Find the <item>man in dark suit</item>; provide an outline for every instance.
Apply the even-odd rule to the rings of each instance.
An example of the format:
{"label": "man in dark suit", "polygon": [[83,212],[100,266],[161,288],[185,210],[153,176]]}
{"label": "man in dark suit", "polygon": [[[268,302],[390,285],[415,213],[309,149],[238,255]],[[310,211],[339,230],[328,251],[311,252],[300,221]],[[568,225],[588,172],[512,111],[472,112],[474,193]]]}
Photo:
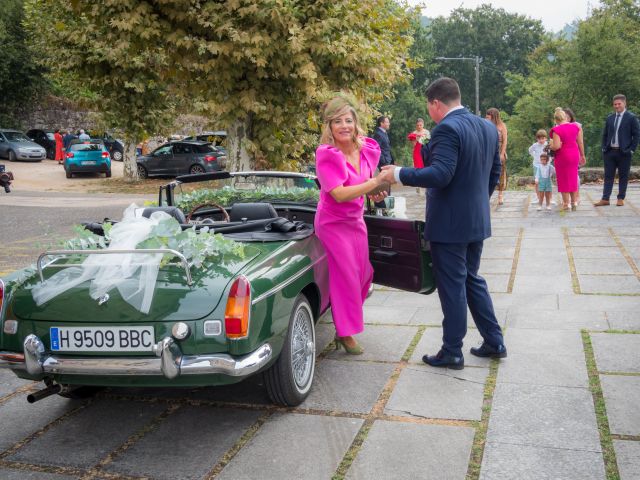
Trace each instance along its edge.
{"label": "man in dark suit", "polygon": [[632,156],[638,145],[640,138],[640,125],[637,117],[626,109],[626,99],[624,95],[618,94],[613,97],[613,107],[615,112],[609,115],[606,120],[603,132],[601,146],[603,154],[605,176],[602,199],[594,204],[594,206],[605,206],[610,204],[609,198],[612,192],[616,170],[618,171],[619,181],[619,186],[616,206],[623,206],[628,182]]}
{"label": "man in dark suit", "polygon": [[430,84],[426,91],[429,114],[438,125],[433,129],[428,152],[431,165],[424,168],[408,168],[384,167],[382,172],[383,180],[406,185],[427,188],[427,200],[425,239],[429,241],[430,245],[436,284],[443,312],[443,346],[436,355],[423,355],[423,361],[431,366],[461,369],[465,366],[462,347],[467,328],[467,306],[484,341],[480,347],[471,348],[471,354],[483,357],[504,358],[507,354],[501,329],[496,318],[486,282],[478,273],[484,239],[491,236],[490,211],[490,197],[499,179],[501,167],[498,146],[498,135],[495,126],[488,121],[472,114],[461,105],[460,91],[457,82],[450,78],[443,77]]}
{"label": "man in dark suit", "polygon": [[392,165],[394,162],[391,153],[390,141],[387,132],[390,126],[390,119],[386,116],[379,116],[376,121],[376,127],[372,137],[379,144],[381,151],[378,167],[380,169],[386,165]]}

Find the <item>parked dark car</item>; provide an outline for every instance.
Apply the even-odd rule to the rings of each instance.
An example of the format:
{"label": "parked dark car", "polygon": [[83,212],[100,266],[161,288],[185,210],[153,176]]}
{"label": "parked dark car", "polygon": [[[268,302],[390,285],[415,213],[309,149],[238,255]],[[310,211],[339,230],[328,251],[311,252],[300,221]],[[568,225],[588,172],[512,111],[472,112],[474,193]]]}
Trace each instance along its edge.
{"label": "parked dark car", "polygon": [[190,141],[194,140],[207,142],[218,148],[220,150],[226,155],[226,146],[227,132],[222,130],[218,131],[213,131],[203,132],[197,135],[185,137],[183,140],[185,141],[189,140]]}
{"label": "parked dark car", "polygon": [[45,148],[46,152],[46,157],[50,159],[55,159],[55,144],[54,131],[52,130],[32,129],[26,132],[27,137],[28,137],[36,143]]}
{"label": "parked dark car", "polygon": [[36,143],[32,141],[21,131],[9,129],[0,129],[0,158],[6,158],[10,161],[20,160],[33,161],[40,161],[46,158],[46,150]]}
{"label": "parked dark car", "polygon": [[114,138],[110,133],[106,132],[101,132],[92,130],[88,134],[93,138],[91,139],[97,138],[101,139],[110,155],[111,159],[117,161],[123,161],[124,153],[124,145],[122,141]]}
{"label": "parked dark car", "polygon": [[170,176],[220,171],[224,169],[227,157],[216,147],[207,142],[197,141],[177,141],[167,143],[159,147],[148,155],[137,157],[137,166],[139,175],[142,179],[154,175]]}

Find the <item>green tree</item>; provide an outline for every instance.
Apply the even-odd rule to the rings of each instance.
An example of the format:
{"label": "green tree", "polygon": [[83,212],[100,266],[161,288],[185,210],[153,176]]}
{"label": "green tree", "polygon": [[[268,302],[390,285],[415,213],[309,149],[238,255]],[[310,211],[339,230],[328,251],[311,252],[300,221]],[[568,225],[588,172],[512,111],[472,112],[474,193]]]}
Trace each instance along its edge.
{"label": "green tree", "polygon": [[[502,9],[497,9],[489,5],[483,5],[475,9],[458,8],[447,18],[440,17],[433,20],[430,29],[437,57],[469,57],[480,56],[482,60],[480,71],[480,107],[482,112],[491,106],[511,113],[513,104],[505,94],[508,72],[528,76],[528,56],[543,40],[544,30],[541,22],[521,15],[509,13]],[[463,102],[467,105],[474,105],[475,97],[475,78],[474,61],[442,61],[438,69],[439,74],[455,78],[460,84]]]}
{"label": "green tree", "polygon": [[0,124],[6,127],[19,128],[17,117],[18,109],[33,104],[48,88],[47,82],[43,76],[42,68],[37,65],[33,58],[31,53],[26,47],[26,34],[22,25],[24,15],[23,0],[4,0],[0,12],[0,45],[2,45],[2,59],[0,63],[0,90],[2,97],[0,104]]}
{"label": "green tree", "polygon": [[[59,66],[74,72],[79,82],[89,85],[120,126],[138,132],[156,130],[161,116],[180,104],[215,115],[215,123],[229,129],[228,150],[231,170],[269,166],[292,168],[297,158],[317,142],[317,106],[330,90],[349,89],[363,101],[376,102],[406,73],[405,58],[412,38],[408,35],[410,14],[406,7],[391,0],[318,0],[313,2],[276,0],[230,0],[223,2],[120,0],[91,1],[29,0],[31,32],[41,38],[41,44],[53,45],[65,59]],[[39,18],[42,11],[52,12],[47,18]]]}

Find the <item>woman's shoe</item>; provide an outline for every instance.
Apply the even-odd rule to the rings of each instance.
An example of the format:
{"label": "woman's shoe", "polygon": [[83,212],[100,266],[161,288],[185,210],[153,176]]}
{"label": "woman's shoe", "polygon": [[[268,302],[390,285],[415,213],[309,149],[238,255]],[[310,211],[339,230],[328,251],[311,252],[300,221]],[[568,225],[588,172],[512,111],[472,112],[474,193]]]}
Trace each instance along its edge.
{"label": "woman's shoe", "polygon": [[352,355],[360,355],[364,353],[364,349],[357,343],[353,346],[348,346],[341,337],[335,336],[335,340],[336,350],[339,350],[341,345],[345,349],[346,353]]}
{"label": "woman's shoe", "polygon": [[501,194],[498,198],[497,204],[499,205],[503,205],[503,202],[504,204],[503,198]]}
{"label": "woman's shoe", "polygon": [[577,203],[573,203],[575,204],[572,204],[571,209],[572,211],[576,211],[577,209]]}

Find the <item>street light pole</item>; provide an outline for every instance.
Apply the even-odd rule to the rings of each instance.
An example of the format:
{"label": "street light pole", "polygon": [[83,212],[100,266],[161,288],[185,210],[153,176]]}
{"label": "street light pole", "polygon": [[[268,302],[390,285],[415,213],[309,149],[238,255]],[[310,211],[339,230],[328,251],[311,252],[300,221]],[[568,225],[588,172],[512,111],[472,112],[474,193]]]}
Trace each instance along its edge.
{"label": "street light pole", "polygon": [[475,61],[475,105],[476,115],[480,116],[479,99],[479,68],[481,59],[478,55],[473,57],[436,57],[435,60],[460,61]]}

